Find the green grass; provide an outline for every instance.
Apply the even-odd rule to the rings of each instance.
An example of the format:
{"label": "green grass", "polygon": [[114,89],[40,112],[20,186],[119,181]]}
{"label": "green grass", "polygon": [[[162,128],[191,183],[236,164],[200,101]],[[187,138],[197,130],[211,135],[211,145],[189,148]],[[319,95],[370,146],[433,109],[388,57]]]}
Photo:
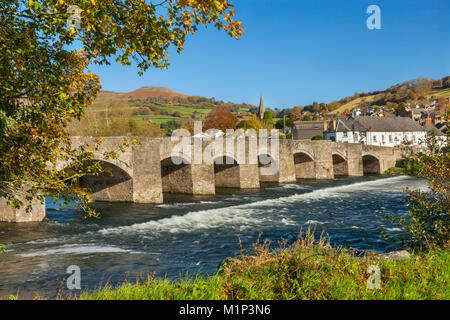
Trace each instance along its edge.
{"label": "green grass", "polygon": [[427,95],[427,97],[435,96],[438,98],[449,98],[450,96],[450,88],[446,88],[442,89],[437,89],[430,91]]}
{"label": "green grass", "polygon": [[[374,254],[368,254],[362,258],[356,257],[347,251],[332,248],[322,240],[315,242],[310,234],[304,239],[300,239],[290,247],[281,242],[280,249],[271,252],[267,243],[254,245],[253,255],[243,253],[239,258],[227,260],[216,275],[208,277],[185,278],[177,282],[150,277],[146,280],[134,284],[126,283],[117,288],[105,287],[90,293],[84,292],[79,299],[114,299],[183,300],[198,299],[202,300],[233,299],[450,299],[449,285],[450,271],[450,254],[448,250],[436,250],[418,254],[412,254],[409,259],[400,261],[382,259]],[[371,265],[379,266],[381,273],[381,289],[367,289],[368,269]]]}
{"label": "green grass", "polygon": [[377,94],[375,95],[371,95],[364,97],[359,97],[352,100],[340,106],[334,110],[330,112],[327,113],[329,114],[335,114],[344,112],[346,110],[351,110],[356,107],[363,101],[370,103],[380,98],[382,94]]}

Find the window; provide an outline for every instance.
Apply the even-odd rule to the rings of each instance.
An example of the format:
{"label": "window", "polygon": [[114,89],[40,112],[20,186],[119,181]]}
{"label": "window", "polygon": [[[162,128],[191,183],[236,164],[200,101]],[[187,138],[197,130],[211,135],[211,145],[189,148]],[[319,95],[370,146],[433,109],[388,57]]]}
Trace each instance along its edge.
{"label": "window", "polygon": [[373,142],[377,142],[377,138],[374,134],[373,138]]}
{"label": "window", "polygon": [[393,139],[392,135],[389,135],[389,142],[392,143],[393,143]]}

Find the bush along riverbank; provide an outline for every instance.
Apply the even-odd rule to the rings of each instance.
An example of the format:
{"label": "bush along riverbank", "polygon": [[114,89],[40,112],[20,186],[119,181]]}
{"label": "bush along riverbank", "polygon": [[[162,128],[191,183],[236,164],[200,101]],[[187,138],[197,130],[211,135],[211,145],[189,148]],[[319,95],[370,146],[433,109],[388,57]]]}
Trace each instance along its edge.
{"label": "bush along riverbank", "polygon": [[389,175],[403,175],[418,176],[420,171],[420,168],[417,157],[410,157],[398,161],[398,162],[395,167],[390,168],[384,172],[384,174]]}
{"label": "bush along riverbank", "polygon": [[179,281],[151,278],[134,284],[126,283],[117,288],[106,287],[90,293],[83,293],[79,299],[113,299],[186,300],[197,299],[201,300],[256,299],[276,300],[281,299],[450,299],[449,283],[450,273],[450,251],[442,249],[434,249],[426,252],[414,253],[403,259],[394,259],[373,253],[368,253],[362,257],[356,256],[347,250],[333,248],[322,238],[318,241],[314,241],[314,235],[307,231],[306,235],[290,246],[282,242],[277,250],[270,250],[268,242],[255,244],[252,254],[242,253],[240,257],[229,259],[222,265],[216,275],[208,277],[185,278]]}

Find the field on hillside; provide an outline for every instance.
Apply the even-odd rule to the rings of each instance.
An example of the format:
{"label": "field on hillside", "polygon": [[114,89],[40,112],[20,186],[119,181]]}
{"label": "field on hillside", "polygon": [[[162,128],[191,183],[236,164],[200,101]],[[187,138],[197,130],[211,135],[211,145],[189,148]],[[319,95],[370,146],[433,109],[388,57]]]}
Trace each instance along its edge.
{"label": "field on hillside", "polygon": [[381,93],[376,95],[372,95],[364,97],[360,97],[342,105],[334,110],[328,113],[329,114],[335,114],[344,112],[346,110],[350,110],[358,106],[362,101],[371,102],[377,100],[381,97]]}
{"label": "field on hillside", "polygon": [[[106,113],[110,113],[110,116],[114,117],[121,113],[126,116],[128,113],[134,120],[149,120],[155,123],[160,124],[175,119],[184,118],[191,119],[194,115],[197,119],[203,117],[213,109],[211,108],[205,109],[195,108],[194,106],[175,103],[163,103],[147,102],[142,98],[133,98],[133,94],[137,94],[140,96],[141,94],[134,92],[127,94],[121,94],[113,92],[102,92],[97,98],[93,104],[93,105],[88,108],[88,112],[95,113],[102,113],[103,116]],[[158,114],[150,111],[149,105],[159,108],[159,110],[166,114]],[[148,114],[136,114],[143,108],[148,108]],[[176,112],[180,112],[179,116],[172,116]]]}
{"label": "field on hillside", "polygon": [[432,96],[436,96],[438,98],[450,98],[450,88],[447,88],[443,89],[437,89],[430,91],[427,95],[428,98]]}
{"label": "field on hillside", "polygon": [[[217,101],[213,98],[193,97],[178,93],[168,88],[158,87],[144,87],[128,93],[121,93],[109,91],[102,91],[97,97],[93,104],[87,108],[85,114],[80,121],[74,120],[68,125],[68,131],[73,135],[114,135],[119,133],[141,135],[160,135],[167,133],[168,127],[161,128],[160,125],[175,119],[179,125],[186,125],[189,121],[202,119],[218,105],[225,105],[232,109],[237,109],[243,112],[248,112],[251,106],[247,104],[236,104],[229,102]],[[171,128],[175,125],[171,124]]]}

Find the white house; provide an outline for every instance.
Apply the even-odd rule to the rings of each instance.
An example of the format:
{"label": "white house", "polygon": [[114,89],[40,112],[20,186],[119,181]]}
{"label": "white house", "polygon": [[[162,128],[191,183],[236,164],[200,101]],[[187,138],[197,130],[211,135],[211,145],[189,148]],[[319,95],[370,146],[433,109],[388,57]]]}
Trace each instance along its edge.
{"label": "white house", "polygon": [[[425,147],[426,145],[427,129],[412,119],[403,117],[372,117],[362,116],[351,119],[337,120],[336,125],[331,125],[324,134],[325,140],[332,140],[337,142],[360,143],[369,145],[384,146],[392,147],[398,145],[413,145]],[[432,131],[437,135],[439,139],[446,140],[445,135],[436,128]]]}

